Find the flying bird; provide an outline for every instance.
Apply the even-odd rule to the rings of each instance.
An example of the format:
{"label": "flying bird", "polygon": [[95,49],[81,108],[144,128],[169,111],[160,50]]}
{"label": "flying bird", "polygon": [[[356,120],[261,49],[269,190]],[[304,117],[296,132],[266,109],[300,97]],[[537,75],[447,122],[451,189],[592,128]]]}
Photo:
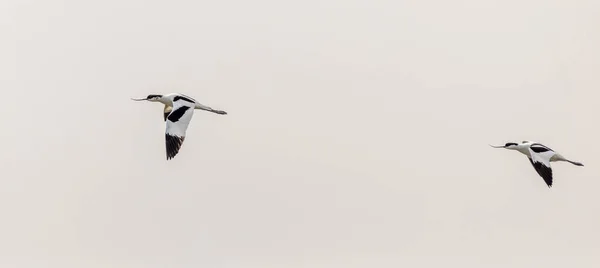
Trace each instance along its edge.
{"label": "flying bird", "polygon": [[135,101],[142,101],[159,102],[164,104],[163,117],[166,124],[165,138],[166,140],[166,152],[167,160],[171,159],[177,155],[185,138],[186,131],[191,120],[194,110],[198,109],[207,111],[222,115],[226,115],[226,111],[217,110],[199,103],[191,97],[182,94],[174,93],[166,95],[157,95],[153,94],[141,99],[131,99]]}
{"label": "flying bird", "polygon": [[509,142],[502,146],[497,146],[489,145],[495,148],[503,148],[511,150],[516,150],[526,155],[536,171],[544,180],[550,189],[553,183],[553,175],[550,162],[565,161],[577,166],[583,166],[583,164],[579,162],[575,162],[567,159],[558,153],[557,153],[545,145],[535,142],[529,141],[524,141],[519,144],[513,142]]}

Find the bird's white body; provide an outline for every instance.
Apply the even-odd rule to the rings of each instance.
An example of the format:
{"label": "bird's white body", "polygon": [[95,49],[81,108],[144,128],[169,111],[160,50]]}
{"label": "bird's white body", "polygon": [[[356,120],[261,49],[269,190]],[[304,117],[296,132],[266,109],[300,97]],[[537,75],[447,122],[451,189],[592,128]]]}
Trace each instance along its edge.
{"label": "bird's white body", "polygon": [[174,93],[164,95],[148,95],[148,97],[144,99],[133,99],[139,101],[144,100],[154,102],[159,102],[164,104],[163,117],[166,124],[165,137],[166,143],[167,161],[177,155],[186,135],[186,131],[193,115],[194,110],[197,109],[208,111],[222,115],[227,114],[225,111],[217,110],[199,103],[192,98],[182,94]]}
{"label": "bird's white body", "polygon": [[[545,147],[545,146],[539,143],[534,142],[530,141],[523,141],[522,143],[517,145],[515,149],[514,149],[530,158],[532,158],[532,154],[531,147],[532,145],[536,145]],[[568,162],[570,161],[565,158],[559,154],[554,151],[550,150],[548,154],[552,154],[550,155],[549,156],[549,162],[564,161]]]}
{"label": "bird's white body", "polygon": [[530,158],[531,158],[530,146],[534,143],[530,141],[523,141],[522,143],[515,146],[514,149],[515,150],[522,153],[523,154]]}
{"label": "bird's white body", "polygon": [[566,159],[566,158],[544,145],[536,142],[528,141],[524,141],[518,144],[516,143],[507,143],[503,146],[491,146],[497,148],[503,148],[517,151],[527,156],[538,174],[542,177],[549,187],[551,187],[553,182],[553,177],[550,162],[563,161],[579,166],[583,166],[583,164]]}
{"label": "bird's white body", "polygon": [[155,101],[162,103],[166,106],[165,110],[174,108],[173,107],[173,103],[175,98],[178,97],[182,97],[186,98],[194,103],[194,109],[199,109],[211,111],[217,111],[219,110],[214,110],[211,108],[207,106],[201,104],[197,102],[197,101],[190,97],[182,94],[176,93],[169,93],[171,94],[164,95]]}

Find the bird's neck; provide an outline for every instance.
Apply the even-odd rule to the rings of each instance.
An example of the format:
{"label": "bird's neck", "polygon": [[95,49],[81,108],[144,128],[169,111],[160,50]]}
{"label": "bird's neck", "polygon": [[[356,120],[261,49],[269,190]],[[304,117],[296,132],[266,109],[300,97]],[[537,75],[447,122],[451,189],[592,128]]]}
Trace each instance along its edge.
{"label": "bird's neck", "polygon": [[529,150],[528,146],[519,146],[515,149],[518,151],[526,155],[529,155]]}
{"label": "bird's neck", "polygon": [[162,97],[157,101],[165,105],[169,106],[173,106],[172,101],[172,100],[166,97]]}

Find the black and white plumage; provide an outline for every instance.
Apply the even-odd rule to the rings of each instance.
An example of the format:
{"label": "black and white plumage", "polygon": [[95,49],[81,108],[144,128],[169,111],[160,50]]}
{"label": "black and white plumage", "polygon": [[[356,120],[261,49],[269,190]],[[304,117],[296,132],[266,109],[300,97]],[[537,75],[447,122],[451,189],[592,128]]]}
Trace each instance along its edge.
{"label": "black and white plumage", "polygon": [[491,146],[495,148],[503,148],[512,150],[516,150],[526,155],[539,176],[543,178],[548,187],[552,187],[553,183],[553,174],[550,162],[563,161],[568,162],[574,165],[583,166],[582,163],[569,160],[548,147],[540,143],[528,141],[524,141],[519,144],[512,142],[507,143],[502,146]]}
{"label": "black and white plumage", "polygon": [[136,101],[144,101],[159,102],[165,105],[163,112],[163,118],[166,123],[165,137],[166,147],[166,152],[167,160],[174,158],[178,153],[185,139],[187,129],[193,115],[194,109],[199,109],[223,115],[227,114],[225,111],[217,110],[199,103],[192,98],[182,94],[173,93],[166,95],[149,95],[143,99],[132,99]]}

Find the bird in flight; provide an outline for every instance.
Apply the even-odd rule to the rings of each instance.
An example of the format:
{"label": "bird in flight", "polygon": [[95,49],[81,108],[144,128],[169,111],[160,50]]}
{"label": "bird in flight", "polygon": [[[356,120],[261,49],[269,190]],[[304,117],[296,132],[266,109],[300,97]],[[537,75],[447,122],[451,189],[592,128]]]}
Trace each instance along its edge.
{"label": "bird in flight", "polygon": [[558,153],[557,153],[545,145],[535,142],[529,141],[524,141],[519,144],[513,142],[509,142],[502,146],[491,146],[495,148],[503,148],[518,151],[526,155],[536,171],[545,181],[549,188],[552,187],[553,181],[553,175],[550,162],[562,161],[570,163],[577,166],[583,166],[583,164],[579,162],[575,162],[567,159]]}
{"label": "bird in flight", "polygon": [[221,110],[217,110],[199,103],[191,97],[182,94],[174,93],[166,95],[157,95],[153,94],[141,99],[131,99],[135,101],[142,101],[159,102],[164,104],[163,116],[166,123],[165,140],[166,138],[166,152],[167,160],[171,159],[177,155],[185,138],[186,131],[191,120],[194,110],[198,109],[207,111],[222,115],[226,115],[227,113]]}

